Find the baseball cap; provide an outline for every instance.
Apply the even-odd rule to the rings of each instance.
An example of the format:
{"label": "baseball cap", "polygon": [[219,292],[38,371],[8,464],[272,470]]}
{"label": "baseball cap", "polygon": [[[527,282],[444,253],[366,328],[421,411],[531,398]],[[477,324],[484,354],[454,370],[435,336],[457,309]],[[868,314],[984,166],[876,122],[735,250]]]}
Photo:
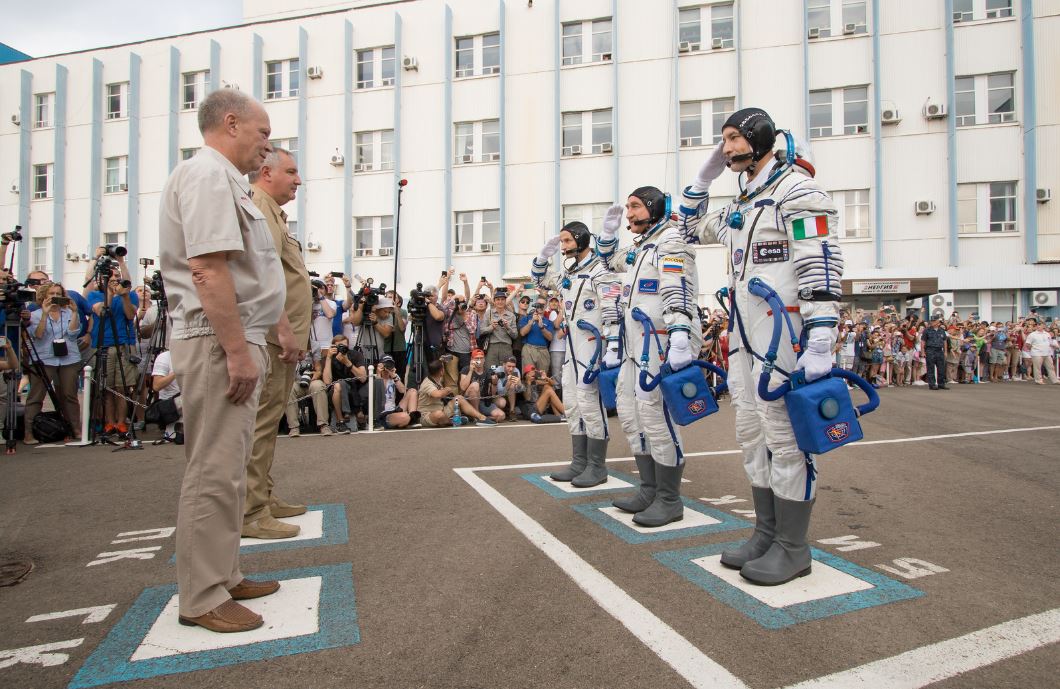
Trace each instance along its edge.
{"label": "baseball cap", "polygon": [[394,306],[393,301],[386,297],[379,297],[378,301],[374,309],[393,308]]}
{"label": "baseball cap", "polygon": [[379,359],[379,365],[388,365],[392,368],[395,364],[395,361],[391,355],[385,355]]}
{"label": "baseball cap", "polygon": [[536,370],[536,367],[532,364],[528,364],[523,367],[523,373],[525,374],[530,372]]}
{"label": "baseball cap", "polygon": [[854,324],[852,320],[846,320],[844,324],[849,326]]}
{"label": "baseball cap", "polygon": [[483,350],[476,348],[471,351],[470,356],[472,359],[479,358],[484,358],[485,354]]}
{"label": "baseball cap", "polygon": [[515,356],[510,356],[505,359],[505,363],[517,363],[517,360]]}

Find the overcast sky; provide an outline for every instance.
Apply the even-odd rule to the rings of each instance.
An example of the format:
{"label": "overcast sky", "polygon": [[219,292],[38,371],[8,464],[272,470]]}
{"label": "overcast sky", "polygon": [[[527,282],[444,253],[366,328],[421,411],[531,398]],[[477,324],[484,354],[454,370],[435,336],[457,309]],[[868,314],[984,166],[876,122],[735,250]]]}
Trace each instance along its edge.
{"label": "overcast sky", "polygon": [[35,57],[100,47],[238,24],[242,23],[242,0],[178,0],[174,2],[156,2],[151,0],[16,0],[0,3],[0,42]]}

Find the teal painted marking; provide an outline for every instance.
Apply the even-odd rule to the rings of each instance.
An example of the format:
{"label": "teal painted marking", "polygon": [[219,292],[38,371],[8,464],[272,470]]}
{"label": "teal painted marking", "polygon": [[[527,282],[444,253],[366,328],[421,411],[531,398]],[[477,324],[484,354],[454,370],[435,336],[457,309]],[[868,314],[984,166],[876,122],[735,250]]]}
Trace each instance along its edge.
{"label": "teal painted marking", "polygon": [[572,508],[628,543],[635,544],[678,539],[753,527],[751,523],[721,511],[707,507],[687,498],[681,498],[686,510],[692,510],[716,519],[719,523],[715,524],[648,533],[643,533],[631,528],[600,511],[601,508],[610,507],[610,502],[600,502],[572,505]]}
{"label": "teal painted marking", "polygon": [[525,474],[520,477],[540,488],[553,497],[562,500],[581,497],[639,489],[639,480],[627,474],[609,469],[609,476],[630,483],[632,486],[622,487],[602,488],[572,492],[565,491],[557,487],[557,483],[547,478],[543,478],[541,474]]}
{"label": "teal painted marking", "polygon": [[811,547],[811,555],[814,561],[827,565],[870,584],[873,588],[834,596],[780,608],[774,608],[741,591],[692,562],[696,559],[719,554],[724,550],[736,547],[741,543],[733,542],[679,550],[654,553],[655,559],[689,581],[695,584],[723,603],[737,610],[767,629],[779,629],[796,624],[923,596],[923,592],[878,573],[859,566],[837,556]]}
{"label": "teal painted marking", "polygon": [[352,564],[346,564],[258,573],[255,578],[285,580],[318,576],[322,578],[319,606],[319,630],[313,634],[277,639],[239,646],[137,661],[128,660],[140,645],[170,599],[177,591],[175,585],[146,588],[128,611],[89,657],[68,685],[68,689],[80,689],[118,682],[210,669],[279,657],[359,644],[360,636],[352,576]]}

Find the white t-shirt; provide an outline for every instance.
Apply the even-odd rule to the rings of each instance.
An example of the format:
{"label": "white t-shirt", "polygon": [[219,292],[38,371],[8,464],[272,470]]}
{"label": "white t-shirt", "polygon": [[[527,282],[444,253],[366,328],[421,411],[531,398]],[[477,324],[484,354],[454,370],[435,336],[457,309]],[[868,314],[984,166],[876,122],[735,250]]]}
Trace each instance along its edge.
{"label": "white t-shirt", "polygon": [[311,324],[311,332],[310,336],[313,349],[318,350],[321,346],[330,345],[332,338],[332,318],[327,316],[324,312],[322,304],[326,300],[332,309],[336,308],[335,302],[329,299],[325,299],[320,302],[313,303],[313,314]]}
{"label": "white t-shirt", "polygon": [[847,334],[840,351],[842,356],[853,358],[855,353],[855,335],[851,330]]}
{"label": "white t-shirt", "polygon": [[383,411],[388,412],[397,408],[396,395],[396,383],[392,380],[386,380],[384,387],[384,406]]}
{"label": "white t-shirt", "polygon": [[1052,339],[1048,332],[1036,331],[1027,336],[1027,342],[1030,348],[1030,354],[1034,357],[1043,357],[1052,355]]}
{"label": "white t-shirt", "polygon": [[[171,374],[173,371],[170,351],[163,351],[156,357],[152,374],[154,376],[165,376]],[[179,394],[180,390],[175,378],[175,379],[159,391],[159,399],[171,399]]]}
{"label": "white t-shirt", "polygon": [[[559,337],[558,328],[553,332],[553,337],[549,345],[549,351],[554,352],[566,352],[566,337]],[[560,321],[560,313],[554,310],[549,312],[548,313],[548,317],[555,328]]]}

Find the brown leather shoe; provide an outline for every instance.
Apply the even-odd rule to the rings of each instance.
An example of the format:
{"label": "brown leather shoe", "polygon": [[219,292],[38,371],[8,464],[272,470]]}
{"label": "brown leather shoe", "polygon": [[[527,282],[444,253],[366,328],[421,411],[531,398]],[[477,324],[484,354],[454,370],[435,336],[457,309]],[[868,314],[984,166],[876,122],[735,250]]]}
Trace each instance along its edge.
{"label": "brown leather shoe", "polygon": [[279,582],[274,580],[268,581],[256,581],[245,578],[228,592],[234,600],[244,600],[257,598],[272,594],[280,588]]}
{"label": "brown leather shoe", "polygon": [[249,631],[263,626],[263,618],[249,609],[232,600],[229,600],[203,615],[191,618],[179,616],[179,624],[187,626],[200,626],[210,631],[221,633],[232,633]]}
{"label": "brown leather shoe", "polygon": [[269,514],[254,521],[242,524],[241,536],[245,538],[274,539],[290,538],[299,535],[300,527],[279,521]]}
{"label": "brown leather shoe", "polygon": [[272,516],[276,518],[280,518],[293,517],[307,513],[307,506],[298,504],[290,504],[274,495],[270,496],[269,509]]}

